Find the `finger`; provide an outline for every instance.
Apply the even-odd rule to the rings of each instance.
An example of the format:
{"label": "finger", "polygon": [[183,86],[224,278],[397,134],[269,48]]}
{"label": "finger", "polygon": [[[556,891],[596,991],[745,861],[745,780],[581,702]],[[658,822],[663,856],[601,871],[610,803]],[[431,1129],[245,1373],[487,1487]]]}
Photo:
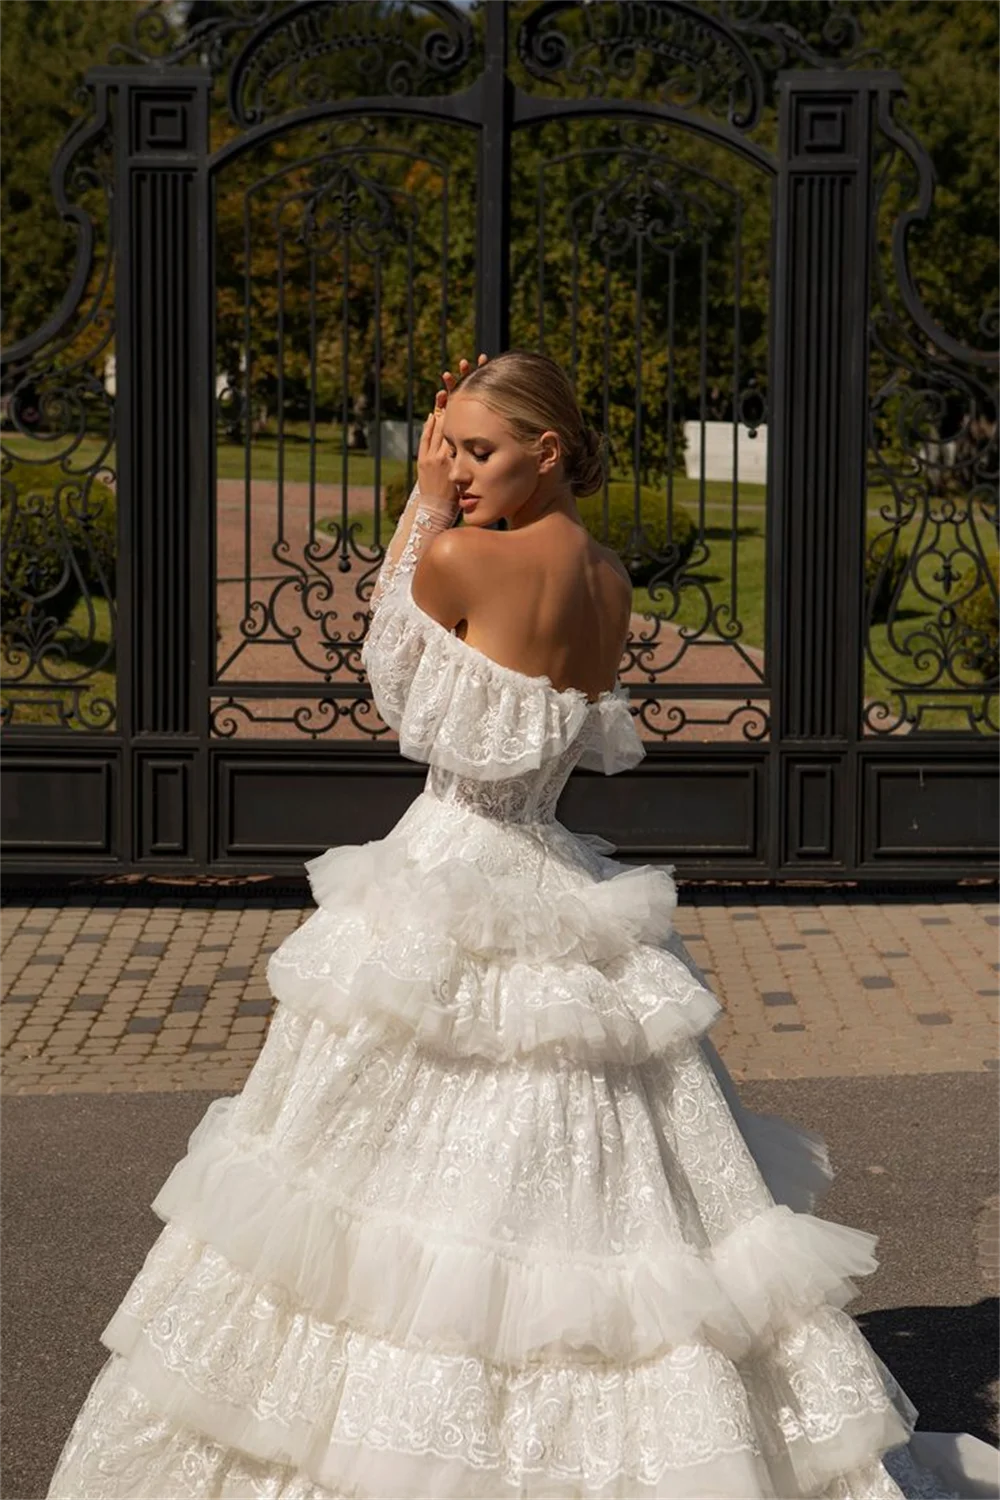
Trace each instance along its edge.
{"label": "finger", "polygon": [[484,353],[480,353],[478,359],[478,363],[480,366],[486,363],[489,357]]}

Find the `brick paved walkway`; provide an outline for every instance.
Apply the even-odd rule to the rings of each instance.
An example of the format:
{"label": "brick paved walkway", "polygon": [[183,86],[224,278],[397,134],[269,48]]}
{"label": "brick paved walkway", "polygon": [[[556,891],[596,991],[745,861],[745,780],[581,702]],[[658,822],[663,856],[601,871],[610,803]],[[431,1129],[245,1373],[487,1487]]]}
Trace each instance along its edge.
{"label": "brick paved walkway", "polygon": [[[736,1080],[974,1072],[997,1069],[998,908],[992,888],[919,898],[867,898],[851,890],[682,887],[677,926],[727,1008],[711,1035]],[[187,898],[114,893],[57,902],[8,900],[1,914],[3,1088],[15,1094],[240,1089],[260,1049],[274,1003],[264,976],[268,954],[315,908],[304,884],[301,900],[256,894],[197,894]]]}

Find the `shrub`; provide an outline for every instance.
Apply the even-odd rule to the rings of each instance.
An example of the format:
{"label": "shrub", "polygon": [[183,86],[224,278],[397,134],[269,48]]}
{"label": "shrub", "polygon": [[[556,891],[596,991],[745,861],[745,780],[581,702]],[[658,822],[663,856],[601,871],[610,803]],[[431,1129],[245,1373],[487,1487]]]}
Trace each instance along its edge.
{"label": "shrub", "polygon": [[[0,587],[0,625],[5,627],[31,610],[62,624],[84,592],[114,598],[117,566],[117,518],[115,493],[105,483],[93,481],[87,495],[87,520],[75,513],[83,508],[78,492],[78,482],[56,466],[15,463],[3,475],[3,491],[0,509],[3,543],[3,566]],[[61,527],[53,512],[53,497],[62,489],[58,502]]]}
{"label": "shrub", "polygon": [[[995,680],[1000,669],[1000,617],[996,595],[987,580],[983,580],[955,605],[955,616],[964,637],[959,660],[956,664],[959,670],[973,671],[985,681]],[[967,574],[961,585],[962,595],[973,580]]]}
{"label": "shrub", "polygon": [[405,478],[395,478],[384,486],[383,514],[393,527],[397,524],[407,501],[410,491],[406,485]]}
{"label": "shrub", "polygon": [[[666,579],[677,572],[690,556],[696,536],[696,526],[688,511],[678,504],[674,504],[672,538],[675,550],[666,564],[645,554],[650,552],[662,556],[667,552],[668,540],[665,499],[662,492],[640,487],[640,513],[645,533],[643,551],[638,554],[632,545],[634,518],[634,487],[630,481],[615,481],[609,485],[607,535],[604,528],[602,492],[576,500],[582,521],[595,539],[613,548],[625,562],[636,586],[646,586],[660,571]],[[395,527],[410,493],[403,478],[391,480],[385,488],[384,512],[388,521]]]}
{"label": "shrub", "polygon": [[639,514],[643,535],[635,542],[632,531],[636,525],[634,484],[629,481],[612,481],[608,487],[608,518],[605,532],[602,491],[577,500],[577,505],[582,521],[595,539],[611,547],[624,562],[636,587],[646,587],[657,575],[667,582],[681,569],[690,557],[697,535],[697,528],[689,512],[680,504],[674,503],[672,531],[668,532],[665,496],[662,491],[641,486],[639,493]]}
{"label": "shrub", "polygon": [[[865,566],[865,599],[871,603],[871,617],[873,622],[884,622],[888,617],[891,602],[908,565],[910,552],[899,540],[891,530],[881,532],[869,531],[866,539]],[[891,559],[886,560],[891,548]]]}

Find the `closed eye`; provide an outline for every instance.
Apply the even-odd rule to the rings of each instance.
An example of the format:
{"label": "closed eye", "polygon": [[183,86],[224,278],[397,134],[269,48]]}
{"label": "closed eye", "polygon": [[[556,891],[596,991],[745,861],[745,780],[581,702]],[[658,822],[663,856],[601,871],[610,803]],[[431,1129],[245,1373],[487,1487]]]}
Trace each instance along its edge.
{"label": "closed eye", "polygon": [[[477,462],[484,463],[490,455],[489,453],[483,454],[472,452],[471,456],[475,458]],[[449,443],[447,445],[450,457],[453,459],[456,454],[455,446]]]}

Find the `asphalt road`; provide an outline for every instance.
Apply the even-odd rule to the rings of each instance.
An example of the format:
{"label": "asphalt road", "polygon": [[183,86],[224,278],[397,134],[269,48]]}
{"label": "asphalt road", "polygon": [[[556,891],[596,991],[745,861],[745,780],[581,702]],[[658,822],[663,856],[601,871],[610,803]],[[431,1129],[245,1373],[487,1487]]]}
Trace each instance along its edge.
{"label": "asphalt road", "polygon": [[[879,1269],[858,1283],[862,1295],[847,1308],[920,1411],[919,1430],[964,1431],[997,1444],[998,1303],[975,1250],[985,1203],[998,1192],[997,1079],[987,1073],[905,1077],[746,1082],[740,1094],[750,1108],[785,1116],[826,1136],[837,1178],[816,1211],[823,1217],[878,1233]],[[0,1225],[2,1500],[42,1498],[72,1420],[107,1353],[98,1336],[123,1296],[162,1225],[148,1207],[215,1093],[13,1096],[2,1100],[2,1197]]]}

